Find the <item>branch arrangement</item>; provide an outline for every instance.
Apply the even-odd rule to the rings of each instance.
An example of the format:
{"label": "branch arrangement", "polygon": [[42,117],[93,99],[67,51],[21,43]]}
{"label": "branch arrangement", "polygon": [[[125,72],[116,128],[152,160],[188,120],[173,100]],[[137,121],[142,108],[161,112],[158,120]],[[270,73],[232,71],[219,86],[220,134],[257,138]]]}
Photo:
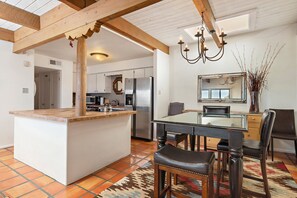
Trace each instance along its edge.
{"label": "branch arrangement", "polygon": [[253,91],[257,91],[261,94],[264,86],[265,88],[267,81],[267,77],[269,73],[271,67],[274,62],[275,58],[277,57],[281,50],[285,45],[283,43],[280,47],[278,43],[274,48],[269,44],[267,46],[261,62],[259,66],[256,62],[256,64],[257,65],[253,66],[254,56],[254,49],[251,54],[250,62],[248,65],[246,61],[245,47],[243,47],[243,53],[241,54],[236,46],[236,54],[233,50],[233,55],[235,58],[238,65],[242,71],[247,73],[247,86],[250,93]]}

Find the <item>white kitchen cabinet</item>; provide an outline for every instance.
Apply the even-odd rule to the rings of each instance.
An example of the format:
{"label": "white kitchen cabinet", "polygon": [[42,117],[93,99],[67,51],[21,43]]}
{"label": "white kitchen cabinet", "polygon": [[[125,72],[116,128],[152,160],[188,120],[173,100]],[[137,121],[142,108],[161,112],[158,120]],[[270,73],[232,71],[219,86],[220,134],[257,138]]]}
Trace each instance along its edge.
{"label": "white kitchen cabinet", "polygon": [[150,68],[145,68],[144,71],[144,77],[147,77],[154,76],[153,73],[153,68],[152,67]]}
{"label": "white kitchen cabinet", "polygon": [[100,93],[111,93],[111,78],[110,76],[106,76],[106,74],[101,73],[96,75],[97,77],[97,92]]}
{"label": "white kitchen cabinet", "polygon": [[77,93],[76,92],[77,88],[77,81],[76,72],[74,72],[73,75],[73,92]]}
{"label": "white kitchen cabinet", "polygon": [[98,73],[100,74],[88,74],[87,77],[87,93],[111,93],[111,77],[106,75],[102,73]]}
{"label": "white kitchen cabinet", "polygon": [[110,72],[104,74],[107,76],[118,76],[122,75],[123,72],[121,71],[113,71],[115,72]]}
{"label": "white kitchen cabinet", "polygon": [[133,77],[136,78],[141,78],[145,77],[145,74],[144,69],[137,69],[133,70]]}
{"label": "white kitchen cabinet", "polygon": [[125,88],[125,79],[128,78],[133,78],[133,70],[124,70],[126,71],[122,71],[122,79],[123,91]]}
{"label": "white kitchen cabinet", "polygon": [[133,70],[124,70],[126,71],[122,71],[122,76],[123,80],[125,78],[133,78]]}
{"label": "white kitchen cabinet", "polygon": [[96,74],[88,74],[87,77],[87,93],[95,93],[99,92],[97,90],[97,78]]}

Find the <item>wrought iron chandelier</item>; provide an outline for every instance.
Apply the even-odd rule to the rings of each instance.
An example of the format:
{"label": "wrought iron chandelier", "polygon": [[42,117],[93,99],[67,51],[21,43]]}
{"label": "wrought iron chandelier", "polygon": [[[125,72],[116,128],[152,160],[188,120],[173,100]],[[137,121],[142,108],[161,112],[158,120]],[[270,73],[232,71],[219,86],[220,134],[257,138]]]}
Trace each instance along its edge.
{"label": "wrought iron chandelier", "polygon": [[[201,58],[204,64],[206,62],[206,60],[213,61],[217,61],[223,57],[224,53],[224,47],[227,43],[224,41],[224,37],[228,35],[226,34],[222,31],[219,37],[221,37],[221,46],[219,51],[216,55],[212,56],[209,56],[205,53],[209,50],[208,49],[205,44],[205,40],[204,33],[205,29],[204,25],[204,21],[203,12],[202,13],[202,25],[199,31],[199,27],[196,35],[194,36],[197,37],[198,51],[198,55],[196,58],[192,59],[188,58],[188,53],[190,50],[187,45],[186,45],[184,49],[183,49],[183,45],[184,43],[181,38],[180,41],[178,43],[180,46],[180,51],[182,56],[188,63],[193,64],[197,63]],[[209,33],[215,33],[215,30],[213,30]],[[183,52],[183,50],[185,53],[185,56]]]}

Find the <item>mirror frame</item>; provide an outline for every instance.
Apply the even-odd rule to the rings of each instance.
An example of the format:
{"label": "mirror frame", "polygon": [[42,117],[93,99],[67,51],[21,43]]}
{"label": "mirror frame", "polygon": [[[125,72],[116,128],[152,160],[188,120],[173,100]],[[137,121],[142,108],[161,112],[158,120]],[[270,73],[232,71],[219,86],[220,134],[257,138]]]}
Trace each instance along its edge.
{"label": "mirror frame", "polygon": [[[198,75],[198,82],[197,97],[198,103],[202,102],[215,103],[247,103],[247,83],[246,72],[238,72],[236,73],[226,73],[216,74],[202,75]],[[217,78],[221,78],[224,77],[242,77],[241,84],[241,99],[234,99],[234,98],[227,99],[221,100],[223,99],[201,99],[202,91],[202,80],[205,79]]]}
{"label": "mirror frame", "polygon": [[122,87],[119,91],[118,86],[118,85],[119,80],[122,84],[122,77],[116,77],[113,82],[113,91],[114,91],[116,95],[120,95],[123,94],[123,89]]}

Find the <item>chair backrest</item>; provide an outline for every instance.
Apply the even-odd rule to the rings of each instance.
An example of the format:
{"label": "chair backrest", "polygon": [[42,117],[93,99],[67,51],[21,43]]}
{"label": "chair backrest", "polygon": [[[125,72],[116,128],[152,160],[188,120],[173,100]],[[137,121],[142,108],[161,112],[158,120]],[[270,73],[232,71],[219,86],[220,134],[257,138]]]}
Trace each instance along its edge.
{"label": "chair backrest", "polygon": [[174,103],[170,103],[169,106],[168,114],[169,116],[174,115],[175,115],[183,113],[184,107],[184,103],[176,102],[172,102]]}
{"label": "chair backrest", "polygon": [[280,133],[285,134],[292,134],[296,135],[295,125],[295,121],[294,110],[292,109],[270,109],[276,112],[276,117],[272,131],[272,134]]}
{"label": "chair backrest", "polygon": [[270,141],[272,130],[274,123],[276,115],[275,111],[271,110],[265,110],[262,116],[261,125],[261,135],[260,139],[261,145],[263,151],[267,151],[267,148],[270,142]]}
{"label": "chair backrest", "polygon": [[209,114],[230,114],[230,106],[203,106],[203,112]]}

